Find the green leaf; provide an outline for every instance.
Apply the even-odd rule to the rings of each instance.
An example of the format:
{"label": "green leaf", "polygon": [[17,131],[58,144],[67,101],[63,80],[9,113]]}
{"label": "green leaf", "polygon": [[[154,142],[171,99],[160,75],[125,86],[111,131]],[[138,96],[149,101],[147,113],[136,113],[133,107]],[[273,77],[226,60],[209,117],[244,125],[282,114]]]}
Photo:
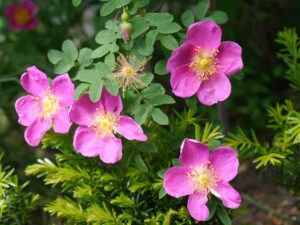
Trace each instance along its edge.
{"label": "green leaf", "polygon": [[210,0],[199,0],[201,1],[197,4],[196,9],[196,15],[199,20],[201,20],[206,14],[210,5]]}
{"label": "green leaf", "polygon": [[133,39],[137,37],[143,33],[147,30],[149,29],[149,25],[139,16],[137,16],[131,20],[132,26],[133,24],[133,29],[131,37],[133,38]]}
{"label": "green leaf", "polygon": [[132,91],[129,90],[125,92],[125,97],[123,101],[124,108],[124,112],[128,113],[133,114],[137,108],[140,104],[141,98],[136,94]]}
{"label": "green leaf", "polygon": [[147,142],[138,142],[136,145],[138,150],[142,152],[146,152],[153,153],[157,152],[157,148],[155,144]]}
{"label": "green leaf", "polygon": [[168,74],[168,72],[166,68],[167,61],[168,60],[164,59],[159,61],[155,64],[154,71],[155,73],[159,75],[163,75]]}
{"label": "green leaf", "polygon": [[171,35],[161,35],[160,38],[160,40],[163,46],[170,50],[173,50],[177,48],[178,47],[178,43],[176,39]]}
{"label": "green leaf", "polygon": [[94,69],[89,69],[87,70],[83,70],[78,73],[78,80],[92,84],[101,80],[101,77],[99,73]]}
{"label": "green leaf", "polygon": [[123,151],[123,155],[121,161],[122,164],[126,167],[128,167],[129,164],[133,155],[135,152],[136,151],[132,148],[126,148],[126,151]]}
{"label": "green leaf", "polygon": [[125,6],[129,4],[130,2],[130,0],[116,0],[116,2],[117,6],[115,7],[120,8],[123,6]]}
{"label": "green leaf", "polygon": [[100,75],[104,76],[112,74],[112,72],[108,66],[104,63],[102,62],[98,62],[95,66],[96,70]]}
{"label": "green leaf", "polygon": [[78,62],[83,66],[89,66],[93,61],[91,57],[91,55],[93,51],[91,49],[87,48],[83,48],[79,51]]}
{"label": "green leaf", "polygon": [[167,95],[156,95],[148,99],[150,104],[153,106],[156,106],[164,104],[171,104],[175,103],[175,101],[171,96]]}
{"label": "green leaf", "polygon": [[103,85],[101,80],[98,81],[91,84],[93,85],[90,86],[89,93],[90,98],[92,102],[97,102],[100,98],[101,97],[102,89]]}
{"label": "green leaf", "polygon": [[163,94],[165,93],[165,91],[164,87],[160,84],[156,83],[153,83],[151,84],[146,88],[141,91],[142,95],[146,98],[150,98],[156,95]]}
{"label": "green leaf", "polygon": [[206,219],[206,221],[209,221],[214,215],[217,207],[217,203],[214,201],[209,201],[207,204],[207,206],[209,210],[209,215]]}
{"label": "green leaf", "polygon": [[75,61],[76,60],[78,56],[78,52],[76,47],[74,43],[70,40],[67,40],[63,42],[62,46],[62,50],[66,58],[67,58],[72,61]]}
{"label": "green leaf", "polygon": [[181,28],[180,25],[174,22],[167,22],[165,23],[161,23],[158,27],[157,29],[159,33],[166,34],[174,33],[178,32]]}
{"label": "green leaf", "polygon": [[149,30],[151,31],[147,32],[145,42],[147,46],[153,46],[157,35],[158,33],[158,31],[156,30]]}
{"label": "green leaf", "polygon": [[191,10],[186,10],[183,14],[182,13],[181,20],[184,26],[188,28],[190,25],[194,23],[194,15],[192,11]]}
{"label": "green leaf", "polygon": [[58,62],[64,58],[63,52],[56,50],[49,50],[48,53],[48,57],[49,61],[53,64],[57,64]]}
{"label": "green leaf", "polygon": [[164,188],[162,186],[159,192],[159,199],[162,199],[166,194],[166,192]]}
{"label": "green leaf", "polygon": [[138,42],[137,46],[136,44],[136,49],[138,52],[140,54],[144,56],[146,56],[151,55],[154,49],[153,46],[150,46],[146,45],[144,40],[142,39],[141,38]]}
{"label": "green leaf", "polygon": [[54,72],[57,74],[62,74],[67,72],[74,66],[74,62],[67,58],[64,58],[61,60],[56,64],[55,64],[54,68]]}
{"label": "green leaf", "polygon": [[167,23],[172,21],[173,20],[173,16],[171,14],[167,13],[147,13],[144,17],[145,20],[149,22],[152,26],[159,26],[163,23]]}
{"label": "green leaf", "polygon": [[115,63],[115,55],[114,54],[110,52],[110,53],[105,56],[105,61],[104,59],[105,64],[111,67],[112,69],[114,67]]}
{"label": "green leaf", "polygon": [[95,38],[95,41],[99,44],[103,45],[111,43],[112,41],[116,39],[116,33],[114,31],[110,30],[100,30],[102,31],[98,32]]}
{"label": "green leaf", "polygon": [[150,84],[154,77],[154,75],[152,73],[148,72],[147,71],[143,77],[141,77],[141,81],[146,85],[141,85],[137,83],[137,88],[141,89],[142,88],[146,88],[148,84],[149,85]]}
{"label": "green leaf", "polygon": [[111,79],[109,79],[105,81],[105,85],[108,92],[114,96],[116,96],[118,93],[119,88],[117,80]]}
{"label": "green leaf", "polygon": [[101,6],[100,15],[102,16],[106,16],[113,12],[116,7],[117,7],[116,1],[114,0],[110,0],[103,4],[102,8]]}
{"label": "green leaf", "polygon": [[164,177],[164,175],[168,169],[169,168],[164,168],[166,169],[161,169],[161,170],[157,172],[157,174],[162,180]]}
{"label": "green leaf", "polygon": [[223,207],[218,207],[217,211],[217,215],[218,217],[224,225],[231,225],[231,221],[226,209]]}
{"label": "green leaf", "polygon": [[183,167],[181,166],[183,166],[180,161],[179,159],[172,159],[172,164],[174,167],[179,166]]}
{"label": "green leaf", "polygon": [[139,169],[145,172],[148,172],[148,169],[141,156],[137,151],[134,157],[135,164],[137,169]]}
{"label": "green leaf", "polygon": [[167,125],[169,122],[168,116],[164,113],[158,108],[154,108],[154,109],[151,114],[152,117],[154,121],[156,121],[158,124],[163,125]]}
{"label": "green leaf", "polygon": [[86,83],[82,83],[77,87],[76,88],[74,94],[74,100],[78,100],[81,95],[83,94],[89,89],[90,85]]}
{"label": "green leaf", "polygon": [[150,0],[138,0],[134,1],[136,2],[137,7],[141,8],[146,6],[147,5],[148,5]]}
{"label": "green leaf", "polygon": [[96,58],[100,58],[107,54],[110,50],[111,46],[111,44],[106,44],[108,45],[104,45],[99,47],[95,50],[93,52],[91,56],[93,59]]}
{"label": "green leaf", "polygon": [[110,52],[113,53],[117,52],[119,50],[119,46],[115,43],[112,43],[110,48]]}
{"label": "green leaf", "polygon": [[216,23],[217,24],[223,24],[227,22],[228,21],[228,17],[226,13],[223,11],[216,10],[214,11],[210,14],[209,13],[208,19],[209,19]]}
{"label": "green leaf", "polygon": [[143,124],[147,118],[147,117],[151,110],[146,104],[141,104],[143,105],[139,105],[135,111],[134,120],[139,124]]}
{"label": "green leaf", "polygon": [[72,0],[73,5],[76,7],[80,5],[81,4],[81,0]]}

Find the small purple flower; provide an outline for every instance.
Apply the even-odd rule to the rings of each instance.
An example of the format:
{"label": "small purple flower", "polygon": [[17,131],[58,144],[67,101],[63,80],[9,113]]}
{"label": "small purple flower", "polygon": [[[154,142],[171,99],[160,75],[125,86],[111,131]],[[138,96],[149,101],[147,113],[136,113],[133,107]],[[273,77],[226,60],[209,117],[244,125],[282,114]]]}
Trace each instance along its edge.
{"label": "small purple flower", "polygon": [[54,124],[53,128],[56,133],[67,133],[72,124],[68,115],[68,109],[73,103],[74,85],[71,81],[68,74],[65,74],[58,76],[53,80],[51,90],[46,74],[41,71],[34,66],[31,67],[27,68],[27,72],[22,75],[20,82],[24,89],[33,95],[27,95],[20,98],[16,101],[15,106],[16,111],[19,117],[18,122],[22,125],[27,126],[25,133],[25,139],[28,144],[32,146],[37,146],[46,132],[52,127],[52,120]]}
{"label": "small purple flower", "polygon": [[225,206],[229,208],[237,208],[241,202],[241,196],[228,182],[232,180],[237,175],[239,163],[235,151],[229,147],[218,147],[209,154],[209,150],[208,146],[195,140],[185,139],[181,147],[181,151],[179,159],[183,166],[184,167],[173,167],[167,170],[164,176],[164,187],[167,193],[172,196],[178,198],[187,195],[189,195],[187,206],[189,212],[194,219],[204,222],[209,215],[209,211],[206,205],[208,200],[207,195],[211,193],[220,198]]}
{"label": "small purple flower", "polygon": [[38,12],[38,8],[34,3],[32,0],[25,0],[18,4],[12,3],[5,7],[5,16],[8,18],[10,31],[11,30],[15,30],[20,29],[28,30],[32,29],[36,26],[37,22],[36,18],[34,17],[37,12]]}
{"label": "small purple flower", "polygon": [[179,97],[185,98],[193,96],[196,92],[200,102],[206,105],[212,105],[218,102],[227,99],[231,92],[231,85],[227,76],[237,72],[243,68],[243,64],[241,56],[242,49],[237,43],[229,41],[221,42],[221,38],[222,32],[220,27],[211,21],[205,21],[196,23],[190,26],[186,35],[186,42],[172,52],[172,54],[167,63],[167,69],[171,74],[171,84],[173,93]]}
{"label": "small purple flower", "polygon": [[123,107],[121,99],[119,95],[113,97],[103,86],[101,98],[98,102],[93,103],[90,99],[88,94],[84,94],[76,101],[74,103],[70,111],[70,117],[72,121],[80,125],[80,127],[76,130],[73,144],[75,149],[83,155],[89,157],[95,157],[99,155],[102,161],[106,163],[114,163],[118,161],[122,158],[122,145],[121,140],[115,137],[116,132],[120,134],[128,140],[133,140],[146,141],[147,137],[143,132],[142,128],[132,119],[128,117],[119,115]]}

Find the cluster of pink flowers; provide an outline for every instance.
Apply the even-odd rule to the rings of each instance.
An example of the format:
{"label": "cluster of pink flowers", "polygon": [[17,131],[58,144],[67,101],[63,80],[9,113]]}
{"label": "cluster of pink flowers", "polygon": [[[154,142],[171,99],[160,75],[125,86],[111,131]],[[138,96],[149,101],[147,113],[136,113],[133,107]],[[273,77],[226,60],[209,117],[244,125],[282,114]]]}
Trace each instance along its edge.
{"label": "cluster of pink flowers", "polygon": [[25,0],[18,4],[14,3],[12,3],[6,6],[5,11],[5,15],[8,19],[9,23],[9,28],[12,30],[22,29],[27,30],[33,29],[36,26],[37,22],[35,15],[38,11],[38,7],[36,6],[32,0]]}
{"label": "cluster of pink flowers", "polygon": [[[84,156],[91,157],[99,156],[104,163],[114,163],[120,160],[122,156],[122,142],[114,134],[119,134],[129,140],[147,141],[147,137],[140,126],[131,118],[120,115],[123,107],[120,95],[113,96],[103,87],[100,101],[93,103],[87,94],[82,95],[77,101],[73,101],[74,85],[67,74],[60,75],[54,79],[50,88],[47,76],[34,66],[27,69],[26,73],[21,76],[21,84],[26,91],[32,94],[21,97],[16,102],[15,107],[19,117],[19,123],[28,127],[25,131],[25,139],[30,146],[37,146],[46,132],[53,126],[53,130],[58,133],[68,133],[73,122],[79,125],[75,132],[73,144],[75,149]],[[174,95],[185,98],[191,96],[196,93],[200,102],[206,105],[211,105],[224,100],[230,95],[231,85],[227,76],[235,73],[242,69],[241,48],[238,44],[229,41],[221,43],[221,27],[210,21],[192,24],[187,31],[187,41],[173,52],[167,64],[167,69],[171,74],[171,84]],[[239,164],[237,156],[234,150],[228,147],[218,147],[210,153],[208,146],[197,141],[189,139],[185,139],[182,145],[179,159],[184,167],[173,167],[167,170],[164,177],[164,188],[168,194],[177,198],[189,195],[187,207],[192,217],[197,220],[204,221],[209,215],[209,211],[206,205],[208,195],[212,194],[221,199],[224,205],[229,208],[236,208],[240,205],[241,197],[239,193],[233,189],[229,183],[236,175]],[[127,65],[125,72],[123,70],[116,75],[126,77],[134,75],[138,70],[128,69]],[[14,10],[20,10],[18,5],[12,5],[7,11],[7,15],[11,15]],[[11,28],[20,28],[20,23],[16,26],[17,19],[15,15]],[[28,4],[32,1],[24,1]]]}
{"label": "cluster of pink flowers", "polygon": [[101,99],[95,103],[92,102],[87,94],[80,97],[77,101],[73,102],[74,86],[67,73],[59,76],[54,79],[50,89],[48,77],[34,66],[28,68],[26,73],[21,76],[21,84],[26,91],[32,94],[24,96],[18,99],[15,104],[15,108],[19,118],[18,122],[28,128],[25,131],[25,139],[28,144],[32,146],[37,146],[46,132],[51,128],[53,123],[53,130],[58,133],[68,133],[72,124],[71,120],[81,126],[76,130],[74,138],[74,148],[84,156],[94,157],[99,155],[102,161],[106,163],[114,163],[120,160],[122,156],[122,147],[121,140],[115,137],[114,134],[118,133],[130,140],[135,140],[146,141],[147,137],[143,132],[142,128],[129,117],[119,115],[122,110],[122,102],[119,95],[113,96],[103,87]]}

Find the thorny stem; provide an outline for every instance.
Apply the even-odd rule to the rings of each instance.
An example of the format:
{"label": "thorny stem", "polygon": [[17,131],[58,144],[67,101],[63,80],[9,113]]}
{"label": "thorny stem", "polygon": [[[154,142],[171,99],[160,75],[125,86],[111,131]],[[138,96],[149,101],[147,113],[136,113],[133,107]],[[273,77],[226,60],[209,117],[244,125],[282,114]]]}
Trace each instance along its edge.
{"label": "thorny stem", "polygon": [[267,212],[274,214],[276,216],[285,220],[291,221],[295,223],[300,223],[300,220],[295,217],[297,216],[291,217],[284,214],[280,213],[273,209],[268,207],[268,206],[258,203],[257,201],[248,195],[244,193],[241,193],[242,198],[255,206]]}

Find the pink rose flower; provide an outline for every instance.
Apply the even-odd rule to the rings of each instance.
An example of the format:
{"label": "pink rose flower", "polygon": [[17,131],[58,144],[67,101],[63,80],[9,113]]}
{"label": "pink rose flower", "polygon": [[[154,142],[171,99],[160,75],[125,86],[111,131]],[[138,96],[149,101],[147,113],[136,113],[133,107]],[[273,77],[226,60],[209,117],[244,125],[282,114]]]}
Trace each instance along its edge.
{"label": "pink rose flower", "polygon": [[113,97],[103,86],[101,98],[98,102],[93,103],[90,99],[88,94],[84,94],[76,101],[74,103],[70,111],[70,117],[72,121],[80,125],[76,130],[73,144],[75,149],[83,155],[89,157],[95,157],[99,155],[101,160],[106,163],[114,163],[118,161],[122,158],[122,145],[121,140],[115,137],[116,132],[120,134],[128,140],[133,140],[146,141],[147,137],[143,132],[142,128],[132,119],[128,117],[119,115],[123,108],[121,99],[119,95]]}
{"label": "pink rose flower", "polygon": [[34,17],[37,12],[38,12],[38,8],[34,3],[32,0],[26,0],[18,4],[12,3],[5,7],[5,16],[8,18],[10,31],[11,30],[15,30],[20,29],[28,30],[32,29],[36,26],[37,22],[36,18]]}
{"label": "pink rose flower", "polygon": [[222,32],[220,27],[211,21],[205,21],[196,23],[190,26],[186,35],[186,42],[172,52],[172,54],[167,63],[167,69],[171,74],[171,80],[170,80],[173,93],[179,97],[185,98],[193,96],[197,91],[197,95],[200,102],[206,105],[211,105],[224,100],[231,94],[231,85],[227,76],[237,72],[243,68],[243,64],[241,56],[242,49],[237,43],[229,41],[221,42],[221,38]]}
{"label": "pink rose flower", "polygon": [[207,195],[210,193],[221,199],[224,205],[229,208],[237,208],[241,202],[241,195],[235,190],[234,190],[228,182],[230,181],[237,175],[239,163],[235,151],[229,147],[218,147],[209,154],[209,150],[208,146],[195,140],[185,139],[181,147],[181,151],[179,159],[183,166],[184,167],[173,167],[167,170],[164,176],[164,187],[167,193],[172,196],[178,198],[187,195],[189,195],[187,206],[189,212],[194,219],[204,222],[209,215],[209,211],[206,205],[208,200]]}
{"label": "pink rose flower", "polygon": [[21,80],[21,84],[26,91],[33,95],[27,95],[20,98],[16,101],[15,106],[16,111],[19,117],[18,122],[22,125],[27,126],[25,133],[25,139],[28,144],[32,146],[37,146],[46,132],[52,127],[52,120],[54,124],[53,128],[56,133],[67,133],[72,124],[68,115],[68,109],[73,103],[74,85],[71,81],[68,74],[65,74],[58,76],[53,80],[51,90],[46,74],[41,71],[34,66],[31,67],[27,68],[27,72],[22,75]]}

